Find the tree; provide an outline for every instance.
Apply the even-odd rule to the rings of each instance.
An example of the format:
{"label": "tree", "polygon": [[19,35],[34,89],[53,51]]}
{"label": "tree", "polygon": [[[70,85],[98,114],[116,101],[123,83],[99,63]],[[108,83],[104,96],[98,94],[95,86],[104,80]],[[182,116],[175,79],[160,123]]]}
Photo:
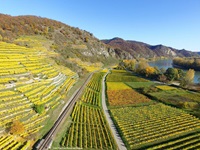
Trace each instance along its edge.
{"label": "tree", "polygon": [[24,125],[20,122],[20,121],[17,120],[13,121],[10,129],[10,133],[16,135],[24,133],[25,129]]}
{"label": "tree", "polygon": [[161,82],[167,82],[167,77],[163,74],[162,74],[158,76],[158,80]]}
{"label": "tree", "polygon": [[122,62],[125,68],[129,69],[130,70],[134,70],[135,68],[136,60],[134,59],[130,60],[123,60]]}
{"label": "tree", "polygon": [[145,73],[145,69],[150,66],[149,65],[146,61],[140,61],[138,64],[136,71],[138,73],[144,74]]}
{"label": "tree", "polygon": [[178,70],[175,68],[168,68],[165,73],[165,76],[171,81],[178,79]]}
{"label": "tree", "polygon": [[192,83],[193,83],[194,79],[195,71],[193,69],[189,69],[186,73],[185,76],[181,81],[181,86],[185,87],[186,86]]}
{"label": "tree", "polygon": [[86,43],[89,41],[88,37],[85,37],[84,39],[84,43],[85,41]]}
{"label": "tree", "polygon": [[45,109],[44,105],[36,105],[35,104],[34,109],[37,113],[42,114],[45,110]]}
{"label": "tree", "polygon": [[156,71],[154,67],[149,67],[151,66],[147,67],[145,70],[145,73],[147,77],[153,75],[155,72]]}
{"label": "tree", "polygon": [[185,75],[185,73],[182,69],[178,69],[178,79],[183,79]]}

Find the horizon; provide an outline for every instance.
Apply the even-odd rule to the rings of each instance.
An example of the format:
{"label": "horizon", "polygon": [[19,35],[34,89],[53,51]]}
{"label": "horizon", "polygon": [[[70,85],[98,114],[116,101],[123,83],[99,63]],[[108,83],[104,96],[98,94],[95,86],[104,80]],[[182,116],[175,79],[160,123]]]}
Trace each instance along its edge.
{"label": "horizon", "polygon": [[198,9],[200,5],[200,1],[196,0],[192,1],[183,0],[169,1],[160,3],[158,0],[154,0],[150,2],[143,0],[139,2],[137,1],[131,2],[130,0],[126,0],[122,3],[118,1],[110,1],[92,2],[88,0],[84,1],[67,2],[63,0],[56,1],[40,2],[34,1],[28,3],[24,0],[18,1],[11,0],[11,2],[2,1],[0,7],[1,9],[0,13],[13,16],[26,15],[31,15],[43,17],[59,21],[68,25],[82,29],[92,33],[96,37],[99,39],[111,39],[117,37],[121,38],[125,40],[130,40],[142,42],[152,45],[158,45],[160,44],[178,49],[183,49],[196,52],[200,51],[199,38],[200,40],[200,32],[199,28],[200,22],[199,15],[200,17],[200,10]]}

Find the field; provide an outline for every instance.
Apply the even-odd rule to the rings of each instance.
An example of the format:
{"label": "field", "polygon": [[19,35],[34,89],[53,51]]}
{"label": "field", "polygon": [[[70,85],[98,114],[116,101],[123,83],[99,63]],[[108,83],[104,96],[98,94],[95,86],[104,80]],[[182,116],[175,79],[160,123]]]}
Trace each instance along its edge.
{"label": "field", "polygon": [[126,84],[134,89],[142,88],[147,87],[151,87],[149,86],[156,84],[152,82],[125,82],[125,84]]}
{"label": "field", "polygon": [[70,61],[75,63],[79,65],[80,67],[85,69],[89,72],[91,72],[99,70],[102,68],[103,64],[99,63],[93,63],[81,61],[80,59],[76,58],[69,58]]}
{"label": "field", "polygon": [[152,143],[157,142],[171,138],[177,136],[177,135],[186,134],[196,130],[200,130],[200,120],[186,113],[185,112],[175,108],[161,104],[155,104],[153,105],[144,106],[138,107],[128,107],[113,109],[111,109],[111,112],[117,124],[118,128],[121,132],[126,142],[128,147],[130,147],[130,149],[135,149],[140,148],[147,145],[151,145]]}
{"label": "field", "polygon": [[148,92],[147,94],[153,97],[158,100],[163,102],[167,104],[173,105],[177,107],[189,109],[194,110],[199,109],[200,107],[199,102],[200,104],[200,94],[198,93],[193,92],[184,90],[183,89],[167,86],[157,86],[155,87],[159,90]]}
{"label": "field", "polygon": [[151,102],[152,101],[145,96],[139,93],[132,89],[128,89],[126,90],[109,90],[107,91],[108,101],[110,106],[118,106],[131,105],[135,105],[143,103]]}
{"label": "field", "polygon": [[138,77],[134,76],[130,73],[123,70],[112,70],[111,75],[110,73],[106,79],[107,82],[147,82],[148,80]]}
{"label": "field", "polygon": [[[199,110],[199,106],[200,94],[174,87],[173,86],[163,85],[146,80],[141,79],[136,76],[132,76],[124,71],[113,70],[111,75],[108,75],[107,84],[107,94],[108,102],[111,114],[118,131],[128,149],[192,149],[196,149],[200,148],[200,120],[193,116],[180,109],[165,105],[158,102],[160,101],[164,103],[176,106],[180,106],[180,104],[185,108],[191,108]],[[140,93],[145,93],[153,99],[151,100],[142,94]],[[120,76],[125,75],[125,78]]]}
{"label": "field", "polygon": [[81,98],[81,102],[82,101],[88,104],[99,106],[101,106],[100,96],[101,92],[100,94],[101,88],[101,80],[103,76],[103,74],[101,73],[97,73],[99,74],[94,74],[92,78],[87,85],[87,87],[86,87],[84,92]]}
{"label": "field", "polygon": [[177,88],[171,86],[163,85],[159,85],[155,87],[161,90],[167,91],[168,90],[176,90]]}
{"label": "field", "polygon": [[[73,85],[76,81],[77,75],[68,68],[55,65],[51,59],[45,59],[50,56],[46,49],[39,47],[40,45],[36,48],[28,48],[11,44],[0,42],[0,110],[0,130],[2,137],[2,144],[0,149],[10,149],[12,144],[13,149],[19,149],[25,147],[31,148],[35,141],[40,138],[41,134],[40,132],[46,125],[47,120],[49,120],[51,116],[49,115],[53,110],[59,106],[65,97],[65,95]],[[9,133],[9,129],[13,121],[19,120],[23,125],[26,131],[17,135],[13,135]],[[41,114],[37,113],[34,108],[37,105],[42,105],[46,109]]]}
{"label": "field", "polygon": [[106,122],[101,106],[101,97],[100,99],[101,87],[103,73],[95,73],[89,83],[88,83],[86,88],[80,101],[76,103],[72,113],[71,114],[72,122],[66,134],[63,138],[61,142],[61,146],[64,147],[71,149],[69,148],[74,148],[95,149],[116,149],[116,145],[112,136],[109,128]]}
{"label": "field", "polygon": [[200,132],[194,132],[190,133],[186,135],[177,137],[178,138],[174,138],[170,140],[163,142],[159,144],[157,144],[148,148],[147,149],[147,150],[151,150],[166,149],[181,149],[188,150],[199,149],[200,147]]}
{"label": "field", "polygon": [[122,82],[107,82],[107,89],[110,90],[122,90],[131,89],[131,88]]}
{"label": "field", "polygon": [[[118,107],[131,105],[135,105],[147,103],[152,102],[147,97],[139,93],[132,89],[133,88],[129,85],[138,85],[137,83],[141,84],[139,85],[141,86],[145,84],[145,85],[149,85],[153,84],[151,82],[147,82],[147,80],[142,79],[139,77],[134,76],[130,73],[126,72],[122,70],[112,70],[112,74],[108,74],[106,85],[107,85],[107,94],[108,102],[109,106],[118,106]],[[114,82],[114,81],[112,77],[114,73],[115,78],[122,78],[119,80],[132,81],[141,81],[139,82],[126,82],[128,83],[120,82]],[[111,80],[113,81],[113,82],[107,82]],[[127,78],[124,78],[124,74],[125,76]]]}

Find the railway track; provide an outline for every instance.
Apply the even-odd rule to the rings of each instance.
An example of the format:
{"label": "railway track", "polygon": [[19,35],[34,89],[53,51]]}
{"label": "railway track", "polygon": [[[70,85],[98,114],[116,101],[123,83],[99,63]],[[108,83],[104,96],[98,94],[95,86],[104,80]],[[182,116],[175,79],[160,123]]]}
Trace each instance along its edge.
{"label": "railway track", "polygon": [[76,91],[75,96],[74,94],[70,101],[60,115],[57,120],[54,124],[53,126],[45,137],[45,138],[41,140],[37,147],[34,149],[39,150],[45,150],[49,149],[54,137],[55,137],[57,129],[60,125],[61,123],[64,119],[66,115],[74,105],[76,101],[80,96],[84,88],[89,81],[93,74],[94,73],[91,73],[81,87]]}

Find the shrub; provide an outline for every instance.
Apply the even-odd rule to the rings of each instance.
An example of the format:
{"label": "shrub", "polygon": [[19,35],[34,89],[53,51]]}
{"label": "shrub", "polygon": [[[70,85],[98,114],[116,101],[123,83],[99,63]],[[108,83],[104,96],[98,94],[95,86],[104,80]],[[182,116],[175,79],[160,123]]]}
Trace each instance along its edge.
{"label": "shrub", "polygon": [[34,109],[37,113],[42,114],[44,112],[45,108],[43,104],[41,105],[36,105],[35,104]]}
{"label": "shrub", "polygon": [[21,134],[25,131],[25,127],[24,126],[20,121],[16,120],[17,121],[13,121],[10,129],[10,133],[15,135],[20,134]]}

